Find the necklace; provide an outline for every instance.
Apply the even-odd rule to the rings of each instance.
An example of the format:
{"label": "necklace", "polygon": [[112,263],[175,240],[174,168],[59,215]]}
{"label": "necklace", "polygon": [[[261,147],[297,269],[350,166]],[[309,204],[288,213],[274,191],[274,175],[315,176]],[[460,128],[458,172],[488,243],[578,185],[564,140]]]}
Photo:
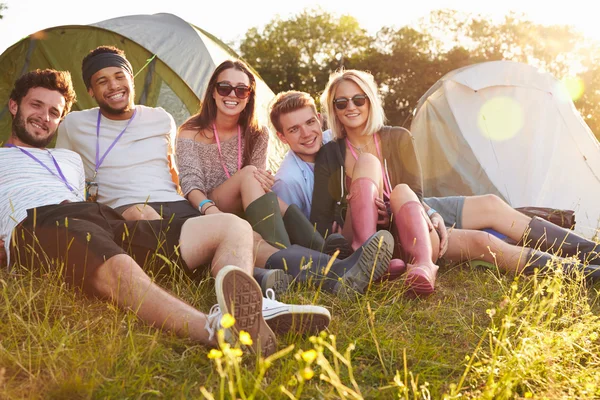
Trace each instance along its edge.
{"label": "necklace", "polygon": [[372,141],[369,141],[361,146],[357,146],[351,143],[349,139],[346,136],[346,140],[347,142],[350,146],[361,154],[365,152],[368,147],[370,146],[371,142]]}

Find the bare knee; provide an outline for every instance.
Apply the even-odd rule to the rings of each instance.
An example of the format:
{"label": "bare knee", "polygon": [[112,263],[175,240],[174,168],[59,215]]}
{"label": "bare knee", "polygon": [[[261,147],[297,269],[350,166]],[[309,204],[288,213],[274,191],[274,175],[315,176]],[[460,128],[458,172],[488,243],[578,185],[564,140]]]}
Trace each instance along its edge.
{"label": "bare knee", "polygon": [[250,237],[253,235],[253,231],[251,225],[245,220],[239,217],[234,214],[226,213],[218,214],[219,220],[214,223],[218,228],[215,230],[219,232],[222,239],[230,237],[239,237],[240,235],[244,235]]}
{"label": "bare knee", "polygon": [[240,171],[240,173],[243,177],[248,178],[253,178],[254,180],[254,174],[257,170],[256,166],[252,165],[246,165],[248,166],[244,166]]}
{"label": "bare knee", "polygon": [[393,209],[395,210],[401,207],[405,203],[409,201],[418,201],[418,198],[412,189],[408,185],[404,184],[396,185],[392,191],[390,201]]}
{"label": "bare knee", "polygon": [[90,284],[95,294],[101,298],[116,298],[118,291],[128,287],[134,279],[140,282],[140,279],[149,281],[149,278],[131,257],[126,254],[119,254],[110,258],[97,268],[92,275]]}
{"label": "bare knee", "polygon": [[500,197],[493,194],[487,194],[485,195],[477,196],[477,201],[480,203],[482,211],[487,212],[491,212],[496,211],[507,205]]}
{"label": "bare knee", "polygon": [[381,166],[381,164],[378,158],[372,154],[368,153],[362,153],[364,154],[360,154],[357,160],[355,165],[360,167],[371,168],[375,168],[379,169]]}
{"label": "bare knee", "polygon": [[148,220],[154,220],[161,219],[161,217],[151,206],[144,204],[136,204],[123,211],[122,215],[124,219],[129,221]]}
{"label": "bare knee", "polygon": [[486,232],[482,231],[472,230],[473,231],[468,231],[467,242],[469,246],[469,251],[476,254],[488,252],[493,240],[493,236]]}

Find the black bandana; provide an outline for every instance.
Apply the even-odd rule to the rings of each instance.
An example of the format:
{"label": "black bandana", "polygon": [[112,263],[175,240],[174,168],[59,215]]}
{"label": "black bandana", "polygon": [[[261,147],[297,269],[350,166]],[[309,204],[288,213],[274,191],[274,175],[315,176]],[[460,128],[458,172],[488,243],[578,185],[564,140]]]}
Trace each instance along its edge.
{"label": "black bandana", "polygon": [[133,76],[132,66],[127,59],[120,55],[112,53],[101,53],[87,59],[82,68],[83,79],[87,89],[91,88],[91,78],[94,74],[102,69],[109,67],[118,67],[123,69]]}

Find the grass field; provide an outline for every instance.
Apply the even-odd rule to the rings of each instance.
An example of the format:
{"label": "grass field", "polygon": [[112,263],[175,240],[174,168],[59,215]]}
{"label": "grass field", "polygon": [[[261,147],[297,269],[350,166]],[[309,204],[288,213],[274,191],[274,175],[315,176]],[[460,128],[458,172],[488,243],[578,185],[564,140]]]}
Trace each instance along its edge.
{"label": "grass field", "polygon": [[[560,272],[544,277],[515,277],[502,275],[493,269],[463,264],[441,268],[436,293],[427,299],[408,299],[399,281],[373,286],[368,294],[354,301],[338,299],[306,289],[295,289],[280,301],[309,303],[315,298],[332,312],[333,320],[327,332],[311,339],[288,335],[280,339],[278,355],[263,361],[236,348],[216,352],[144,325],[132,313],[117,309],[112,305],[75,294],[51,273],[41,277],[26,273],[14,275],[0,273],[0,399],[114,399],[279,398],[332,399],[344,398],[421,399],[464,398],[507,399],[518,398],[579,399],[600,398],[600,350],[599,287],[590,287],[578,280],[565,279]],[[215,301],[213,280],[209,278],[193,281],[180,275],[162,278],[159,283],[206,313]]]}

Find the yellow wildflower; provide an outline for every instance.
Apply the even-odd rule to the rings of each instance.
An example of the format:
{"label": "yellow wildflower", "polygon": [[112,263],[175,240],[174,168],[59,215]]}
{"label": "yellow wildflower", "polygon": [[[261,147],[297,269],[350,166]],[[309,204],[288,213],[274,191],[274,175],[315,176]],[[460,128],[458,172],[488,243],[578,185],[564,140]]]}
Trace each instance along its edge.
{"label": "yellow wildflower", "polygon": [[305,367],[301,372],[301,376],[304,380],[308,381],[309,380],[314,376],[314,371],[309,367]]}
{"label": "yellow wildflower", "polygon": [[231,328],[235,323],[235,319],[231,314],[227,313],[225,314],[224,314],[221,320],[221,326],[224,328]]}
{"label": "yellow wildflower", "polygon": [[311,350],[303,352],[302,353],[302,359],[306,362],[310,364],[311,363],[315,360],[317,356],[317,352],[313,349],[311,349]]}
{"label": "yellow wildflower", "polygon": [[249,346],[253,344],[253,341],[249,333],[245,331],[241,330],[239,334],[239,339],[242,344],[245,345]]}
{"label": "yellow wildflower", "polygon": [[207,357],[210,359],[218,359],[222,358],[223,354],[220,350],[215,349],[211,349]]}

